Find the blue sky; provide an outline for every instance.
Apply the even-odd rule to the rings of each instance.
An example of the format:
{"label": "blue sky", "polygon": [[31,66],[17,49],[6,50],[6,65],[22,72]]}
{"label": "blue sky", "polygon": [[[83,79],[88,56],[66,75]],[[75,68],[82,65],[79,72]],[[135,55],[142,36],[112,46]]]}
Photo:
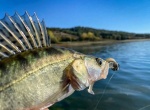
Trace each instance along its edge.
{"label": "blue sky", "polygon": [[20,15],[23,15],[25,11],[28,11],[31,16],[34,12],[36,12],[38,16],[41,20],[44,19],[47,27],[53,27],[68,28],[76,26],[85,26],[100,29],[114,30],[121,31],[140,33],[150,33],[150,0],[0,0],[0,18],[3,18],[5,13],[8,13],[9,15],[13,15],[16,10]]}

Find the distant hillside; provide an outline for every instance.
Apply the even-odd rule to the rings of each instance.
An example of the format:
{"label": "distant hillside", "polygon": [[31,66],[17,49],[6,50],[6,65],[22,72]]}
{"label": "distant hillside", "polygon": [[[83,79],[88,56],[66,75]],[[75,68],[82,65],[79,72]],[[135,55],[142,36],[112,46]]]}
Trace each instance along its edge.
{"label": "distant hillside", "polygon": [[67,41],[86,41],[84,40],[91,41],[97,41],[107,39],[119,40],[134,39],[141,39],[150,38],[150,34],[141,34],[131,33],[119,31],[115,31],[103,30],[97,29],[86,27],[76,27],[72,28],[47,28],[48,34],[51,37],[52,43],[57,43]]}

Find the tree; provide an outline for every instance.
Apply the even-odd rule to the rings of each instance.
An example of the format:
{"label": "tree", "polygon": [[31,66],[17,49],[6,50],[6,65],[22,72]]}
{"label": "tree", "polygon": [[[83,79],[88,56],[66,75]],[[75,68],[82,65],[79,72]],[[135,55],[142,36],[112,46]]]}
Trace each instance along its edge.
{"label": "tree", "polygon": [[48,35],[50,38],[52,43],[58,43],[59,41],[54,35],[52,31],[50,30],[48,30]]}
{"label": "tree", "polygon": [[88,36],[87,33],[85,33],[85,32],[81,34],[81,40],[86,40]]}
{"label": "tree", "polygon": [[87,33],[88,39],[92,39],[90,40],[94,39],[95,36],[94,35],[92,32],[89,32]]}

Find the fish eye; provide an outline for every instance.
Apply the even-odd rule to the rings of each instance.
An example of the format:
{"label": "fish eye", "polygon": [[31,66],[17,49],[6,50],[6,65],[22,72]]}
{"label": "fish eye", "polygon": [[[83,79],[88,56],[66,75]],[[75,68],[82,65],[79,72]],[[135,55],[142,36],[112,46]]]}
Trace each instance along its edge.
{"label": "fish eye", "polygon": [[98,58],[96,58],[96,62],[100,65],[102,64],[102,59]]}

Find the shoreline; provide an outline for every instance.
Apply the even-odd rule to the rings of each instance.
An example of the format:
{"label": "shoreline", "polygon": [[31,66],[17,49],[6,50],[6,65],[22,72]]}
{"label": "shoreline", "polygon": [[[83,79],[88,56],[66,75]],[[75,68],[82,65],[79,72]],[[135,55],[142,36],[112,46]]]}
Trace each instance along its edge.
{"label": "shoreline", "polygon": [[54,46],[69,47],[73,47],[84,46],[99,45],[106,45],[113,44],[117,43],[115,44],[119,43],[134,42],[145,41],[149,41],[150,39],[132,39],[128,40],[109,40],[95,41],[84,41],[70,42],[64,42],[53,44],[51,45]]}

